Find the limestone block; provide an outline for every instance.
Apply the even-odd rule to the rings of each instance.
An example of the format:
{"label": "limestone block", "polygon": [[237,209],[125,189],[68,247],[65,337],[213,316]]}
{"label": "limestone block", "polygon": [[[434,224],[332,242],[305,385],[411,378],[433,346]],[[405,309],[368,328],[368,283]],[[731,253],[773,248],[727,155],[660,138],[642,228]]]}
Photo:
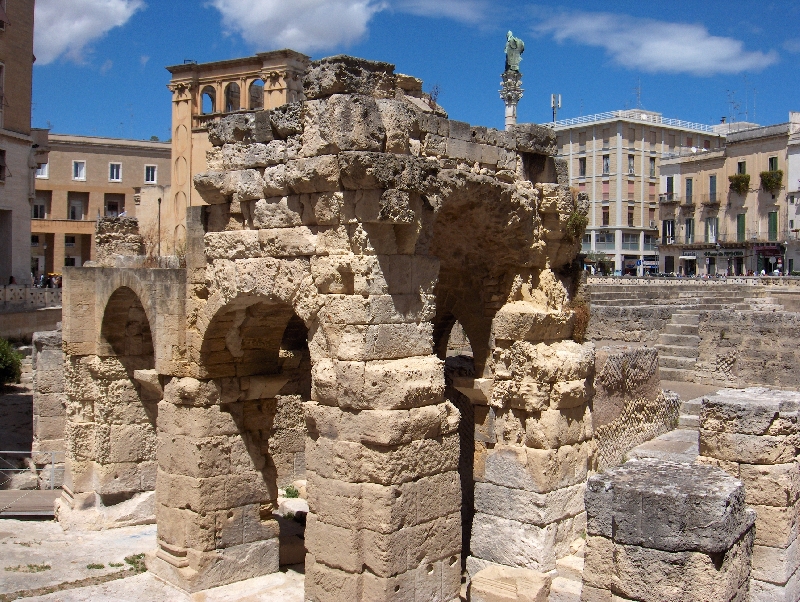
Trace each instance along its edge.
{"label": "limestone block", "polygon": [[81,423],[67,421],[64,432],[66,441],[67,454],[70,459],[79,461],[84,460],[94,460],[96,456],[95,434],[96,426],[94,423],[85,422]]}
{"label": "limestone block", "polygon": [[292,257],[313,255],[316,251],[317,237],[308,227],[301,226],[290,228],[263,229],[258,231],[261,255],[272,257]]}
{"label": "limestone block", "polygon": [[517,124],[513,130],[517,150],[524,152],[542,155],[552,156],[556,154],[556,137],[554,131],[550,128],[534,124]]}
{"label": "limestone block", "polygon": [[37,370],[35,377],[35,386],[37,393],[44,394],[58,394],[64,392],[65,388],[64,372],[63,368],[58,370]]}
{"label": "limestone block", "polygon": [[588,534],[613,538],[616,544],[643,545],[656,549],[670,551],[694,550],[710,553],[722,553],[729,549],[751,525],[755,518],[752,512],[745,510],[744,488],[741,482],[710,466],[683,464],[646,458],[630,462],[589,478],[586,491],[587,529]]}
{"label": "limestone block", "polygon": [[303,80],[303,91],[307,100],[312,100],[338,94],[362,94],[372,96],[376,98],[394,98],[396,88],[396,77],[394,73],[394,65],[347,56],[340,55],[322,59],[311,63]]}
{"label": "limestone block", "polygon": [[361,601],[360,593],[362,590],[363,574],[344,571],[328,567],[314,558],[313,554],[307,553],[305,564],[305,589],[304,594],[307,600],[314,602],[348,602]]}
{"label": "limestone block", "polygon": [[338,154],[341,173],[342,187],[347,190],[363,190],[396,188],[406,190],[422,190],[425,186],[426,179],[434,174],[436,168],[426,160],[407,155],[353,151],[349,151]]}
{"label": "limestone block", "polygon": [[268,198],[281,197],[287,194],[289,190],[287,179],[288,175],[286,165],[281,164],[265,168],[263,174],[263,188],[262,193],[258,198]]}
{"label": "limestone block", "polygon": [[49,417],[37,415],[33,415],[33,429],[34,437],[39,440],[48,440],[63,439],[66,425],[66,418],[63,414],[60,416],[53,416]]}
{"label": "limestone block", "polygon": [[34,409],[34,415],[41,417],[55,417],[65,415],[66,397],[65,393],[51,393],[47,394],[35,392],[33,397]]}
{"label": "limestone block", "polygon": [[583,582],[584,588],[588,586],[607,590],[611,589],[613,577],[615,572],[614,559],[614,543],[612,539],[600,536],[587,535],[584,559]]}
{"label": "limestone block", "polygon": [[794,505],[800,497],[800,464],[793,462],[792,463],[771,465],[760,465],[738,464],[738,476],[745,486],[746,503],[782,507],[786,507]]}
{"label": "limestone block", "polygon": [[166,383],[164,389],[164,401],[178,405],[202,407],[206,407],[220,403],[220,399],[221,388],[220,384],[214,381],[202,381],[188,377],[182,378],[173,378]]}
{"label": "limestone block", "polygon": [[363,410],[357,413],[335,407],[309,402],[304,405],[308,430],[314,437],[319,436],[346,441],[358,442],[370,445],[389,446],[405,444],[428,437],[438,437],[455,433],[458,429],[459,417],[457,409],[449,402],[436,405],[406,410]]}
{"label": "limestone block", "polygon": [[209,260],[222,259],[234,259],[260,257],[262,252],[259,243],[259,231],[251,230],[247,231],[217,232],[210,232],[204,235],[204,241],[206,256]]}
{"label": "limestone block", "polygon": [[275,228],[288,228],[302,225],[302,206],[300,202],[300,197],[296,195],[291,196],[275,197],[267,199],[260,199],[255,202],[251,210],[253,222],[253,226],[258,229]]}
{"label": "limestone block", "polygon": [[750,601],[755,602],[794,602],[800,598],[800,572],[795,572],[785,585],[779,585],[751,578],[750,582]]}
{"label": "limestone block", "polygon": [[756,529],[755,542],[761,545],[786,548],[797,538],[800,521],[800,506],[782,507],[754,505],[751,506],[756,513]]}
{"label": "limestone block", "polygon": [[502,565],[532,569],[544,572],[554,570],[556,566],[556,559],[569,554],[569,543],[579,536],[583,524],[578,517],[569,518],[541,527],[511,519],[476,512],[473,521],[471,541],[471,553],[476,557]]}
{"label": "limestone block", "polygon": [[327,354],[344,361],[362,361],[406,358],[416,356],[429,356],[432,351],[432,323],[414,324],[344,325],[324,323],[311,333],[309,344],[313,354],[315,350],[321,355]]}
{"label": "limestone block", "polygon": [[458,464],[459,446],[457,435],[450,435],[436,439],[426,439],[396,446],[382,447],[344,441],[336,441],[322,437],[307,440],[306,451],[307,469],[327,478],[351,482],[371,482],[386,485],[403,483],[439,473],[456,470]]}
{"label": "limestone block", "polygon": [[232,265],[216,265],[220,262],[215,262],[216,288],[226,291],[228,295],[235,296],[236,292],[269,297],[273,295],[280,266],[279,260],[269,257],[251,259],[239,259]]}
{"label": "limestone block", "polygon": [[339,164],[335,155],[325,155],[315,157],[298,159],[288,162],[286,166],[286,178],[289,188],[295,193],[317,193],[335,191],[339,188]]}
{"label": "limestone block", "polygon": [[110,431],[110,452],[108,460],[112,463],[127,462],[137,462],[155,459],[156,441],[155,430],[152,425],[133,424],[135,425],[112,425]]}
{"label": "limestone block", "polygon": [[483,480],[497,485],[539,493],[548,493],[564,487],[568,487],[585,481],[592,449],[592,445],[589,441],[580,444],[563,446],[558,449],[545,450],[499,444],[487,451]]}
{"label": "limestone block", "polygon": [[216,121],[210,122],[208,127],[209,135],[209,141],[215,146],[240,142],[250,143],[255,142],[264,142],[272,139],[272,133],[269,124],[269,113],[264,111],[246,113],[239,113],[227,115]]}
{"label": "limestone block", "polygon": [[278,140],[273,140],[267,143],[236,143],[223,145],[219,158],[223,169],[228,170],[236,170],[258,168],[280,164],[286,161],[286,142]]}
{"label": "limestone block", "polygon": [[557,341],[569,338],[572,330],[572,314],[568,312],[547,311],[536,305],[523,301],[506,304],[498,311],[493,320],[492,326],[495,339],[517,341]]}
{"label": "limestone block", "polygon": [[541,449],[555,449],[564,445],[572,445],[583,442],[592,438],[592,414],[588,405],[564,410],[554,410],[550,409],[531,414],[525,422],[525,445]]}
{"label": "limestone block", "polygon": [[800,425],[798,421],[798,411],[800,411],[800,395],[796,393],[777,391],[754,387],[741,390],[724,390],[715,395],[703,399],[700,415],[701,427],[706,430],[751,435],[790,435],[800,432]]}
{"label": "limestone block", "polygon": [[720,566],[718,559],[706,553],[694,551],[669,552],[630,545],[615,544],[614,558],[615,568],[612,580],[613,591],[624,598],[650,602],[674,600],[732,600],[740,589],[745,588],[750,575],[750,561],[753,543],[753,530],[751,526],[725,553]]}
{"label": "limestone block", "polygon": [[470,601],[475,602],[509,602],[513,601],[526,602],[547,602],[549,598],[552,579],[551,575],[526,569],[497,566],[492,566],[480,571],[472,577],[470,584]]}
{"label": "limestone block", "polygon": [[699,445],[700,455],[713,457],[722,460],[750,464],[780,464],[792,462],[795,458],[797,453],[796,445],[800,444],[800,439],[792,436],[763,436],[713,431],[706,430],[701,427],[699,437]]}
{"label": "limestone block", "polygon": [[[480,161],[481,157],[481,145],[451,137],[447,139],[446,142],[446,155],[451,158],[465,161],[469,164],[473,164]],[[451,136],[453,131],[452,122],[451,123]]]}
{"label": "limestone block", "polygon": [[772,583],[778,585],[785,585],[800,566],[800,540],[796,539],[787,547],[773,547],[754,544],[752,557],[751,578]]}
{"label": "limestone block", "polygon": [[226,174],[226,188],[222,191],[232,190],[234,194],[232,198],[234,202],[241,202],[260,199],[264,196],[265,183],[261,173],[258,170],[250,169],[245,170],[231,171]]}
{"label": "limestone block", "polygon": [[341,218],[343,209],[344,199],[342,192],[324,192],[325,193],[302,194],[299,198],[303,208],[303,225],[339,225]]}
{"label": "limestone block", "polygon": [[155,489],[155,480],[156,462],[129,462],[127,463],[116,463],[104,465],[96,464],[93,471],[94,489],[100,495],[128,494],[143,491],[151,491]]}
{"label": "limestone block", "polygon": [[409,149],[409,138],[419,138],[420,134],[419,123],[417,117],[417,112],[412,110],[404,101],[392,99],[379,99],[378,104],[381,119],[386,133],[386,153],[407,153]]}
{"label": "limestone block", "polygon": [[589,397],[591,386],[587,379],[577,380],[556,382],[553,386],[551,392],[550,401],[551,407],[561,409],[579,408],[585,404]]}
{"label": "limestone block", "polygon": [[152,400],[156,401],[162,399],[163,395],[163,389],[158,372],[155,370],[135,370],[133,376],[134,380],[140,385],[143,399]]}
{"label": "limestone block", "polygon": [[422,153],[427,156],[442,157],[447,156],[447,143],[449,138],[432,133],[429,133],[425,135],[422,146]]}
{"label": "limestone block", "polygon": [[157,503],[176,508],[184,508],[191,509],[197,512],[206,513],[229,508],[226,491],[228,475],[204,478],[198,478],[175,474],[159,469],[157,479],[156,499]]}
{"label": "limestone block", "polygon": [[361,572],[363,563],[362,539],[358,530],[347,529],[321,522],[314,513],[308,513],[305,536],[308,553],[313,555],[318,562],[323,562],[327,566],[354,573]]}
{"label": "limestone block", "polygon": [[44,349],[36,353],[36,366],[35,370],[38,372],[53,371],[63,371],[64,365],[64,355],[60,348],[56,349]]}
{"label": "limestone block", "polygon": [[305,158],[326,154],[333,154],[348,150],[357,150],[383,152],[385,146],[386,132],[375,99],[369,96],[334,94],[324,99],[307,101],[303,107],[304,127],[302,137],[303,145],[301,153]]}
{"label": "limestone block", "polygon": [[417,117],[419,118],[420,128],[421,132],[436,134],[445,137],[449,137],[450,133],[450,123],[448,119],[429,113],[422,113]]}
{"label": "limestone block", "polygon": [[198,192],[203,200],[210,205],[216,205],[228,203],[233,192],[228,186],[227,175],[225,171],[210,171],[204,173],[196,174],[193,178],[194,187]]}
{"label": "limestone block", "polygon": [[179,435],[169,435],[163,434],[159,436],[158,449],[158,464],[170,473],[200,478],[216,476],[230,473],[230,438],[221,436],[200,438],[196,438]]}
{"label": "limestone block", "polygon": [[171,508],[157,502],[156,507],[156,518],[158,526],[158,536],[160,540],[172,545],[184,548],[192,548],[199,551],[211,551],[215,549],[215,513],[209,513],[205,515],[186,509]]}
{"label": "limestone block", "polygon": [[499,517],[512,517],[517,521],[542,527],[552,523],[576,516],[584,511],[583,499],[586,485],[582,483],[543,494],[480,482],[475,484],[475,511]]}
{"label": "limestone block", "polygon": [[291,102],[276,108],[269,111],[269,118],[273,133],[278,138],[284,140],[292,136],[302,133],[302,109],[303,103],[299,102]]}

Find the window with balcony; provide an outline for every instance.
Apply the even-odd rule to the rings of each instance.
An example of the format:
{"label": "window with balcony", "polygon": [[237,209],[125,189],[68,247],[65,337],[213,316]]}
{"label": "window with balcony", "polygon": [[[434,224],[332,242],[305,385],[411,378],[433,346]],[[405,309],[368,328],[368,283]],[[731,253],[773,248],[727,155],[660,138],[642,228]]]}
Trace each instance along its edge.
{"label": "window with balcony", "polygon": [[68,203],[67,218],[71,220],[83,220],[85,212],[88,206],[88,193],[74,192],[68,192],[67,196]]}
{"label": "window with balcony", "polygon": [[628,200],[632,200],[631,201],[635,199],[635,181],[633,180],[629,180],[628,183]]}
{"label": "window with balcony", "polygon": [[705,233],[704,242],[713,244],[717,242],[718,224],[718,217],[708,217],[705,221]]}
{"label": "window with balcony", "polygon": [[635,143],[636,139],[636,133],[635,128],[629,128],[628,133],[628,139],[630,143],[630,146],[633,147]]}
{"label": "window with balcony", "polygon": [[604,147],[608,147],[609,143],[610,135],[610,129],[608,128],[604,128],[602,132],[603,139],[603,143]]}
{"label": "window with balcony", "polygon": [[693,143],[693,138],[691,137],[687,137],[686,140],[686,146],[690,148],[694,146]]}
{"label": "window with balcony", "polygon": [[737,242],[746,242],[746,214],[737,214]]}
{"label": "window with balcony", "polygon": [[707,140],[707,139],[703,141],[703,148],[706,150],[710,150],[711,146],[711,144],[710,140]]}
{"label": "window with balcony", "polygon": [[582,253],[589,253],[591,250],[591,233],[587,233],[583,235],[582,241],[582,245],[581,249]]}
{"label": "window with balcony", "polygon": [[610,210],[608,206],[604,206],[603,208],[602,206],[602,226],[606,226],[610,225]]}
{"label": "window with balcony", "polygon": [[694,229],[695,231],[694,222],[694,218],[686,218],[685,223],[685,244],[694,244]]}
{"label": "window with balcony", "polygon": [[778,158],[779,157],[775,156],[773,157],[769,157],[768,160],[768,167],[769,171],[777,171],[778,169]]}
{"label": "window with balcony", "polygon": [[774,242],[778,240],[778,212],[768,212],[768,241]]}
{"label": "window with balcony", "polygon": [[685,185],[686,195],[685,200],[686,204],[693,204],[693,178],[686,178]]}
{"label": "window with balcony", "polygon": [[670,244],[674,244],[675,240],[675,220],[662,220],[662,244],[666,245]]}
{"label": "window with balcony", "polygon": [[709,175],[709,203],[717,203],[717,175]]}
{"label": "window with balcony", "polygon": [[628,155],[628,174],[631,175],[635,175],[635,159],[634,155]]}
{"label": "window with balcony", "polygon": [[45,204],[37,199],[32,206],[32,219],[46,219],[46,208]]}
{"label": "window with balcony", "polygon": [[122,182],[122,167],[121,163],[109,163],[109,182]]}
{"label": "window with balcony", "polygon": [[652,156],[649,160],[649,174],[651,178],[657,177],[656,176],[656,159]]}
{"label": "window with balcony", "polygon": [[603,175],[609,175],[610,173],[610,155],[606,155],[608,154],[602,156],[602,171]]}
{"label": "window with balcony", "polygon": [[70,248],[75,246],[76,242],[76,236],[72,235],[65,235],[64,239],[65,247],[66,247]]}
{"label": "window with balcony", "polygon": [[627,233],[622,233],[622,249],[627,250],[639,250],[639,234]]}
{"label": "window with balcony", "polygon": [[72,163],[72,179],[78,181],[86,181],[86,161],[80,160],[74,160]]}
{"label": "window with balcony", "polygon": [[34,176],[38,179],[49,179],[49,163],[46,163],[38,165]]}
{"label": "window with balcony", "polygon": [[654,131],[650,131],[650,144],[654,147],[657,143],[657,133]]}
{"label": "window with balcony", "polygon": [[145,165],[145,173],[144,180],[145,184],[157,184],[157,165]]}
{"label": "window with balcony", "polygon": [[737,174],[743,175],[747,173],[746,166],[746,161],[739,161],[737,164]]}
{"label": "window with balcony", "polygon": [[116,193],[106,193],[104,196],[104,212],[106,217],[117,217],[125,211],[124,207],[125,205],[125,195]]}

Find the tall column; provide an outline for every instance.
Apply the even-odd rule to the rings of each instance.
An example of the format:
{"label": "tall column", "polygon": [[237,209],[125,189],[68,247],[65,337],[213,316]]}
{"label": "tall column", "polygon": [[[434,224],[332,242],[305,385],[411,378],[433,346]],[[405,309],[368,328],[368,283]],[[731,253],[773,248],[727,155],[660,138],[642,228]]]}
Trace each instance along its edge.
{"label": "tall column", "polygon": [[517,122],[517,104],[522,97],[524,91],[521,86],[521,82],[522,74],[518,71],[507,70],[503,73],[500,94],[501,99],[505,102],[505,124],[506,130],[510,130]]}

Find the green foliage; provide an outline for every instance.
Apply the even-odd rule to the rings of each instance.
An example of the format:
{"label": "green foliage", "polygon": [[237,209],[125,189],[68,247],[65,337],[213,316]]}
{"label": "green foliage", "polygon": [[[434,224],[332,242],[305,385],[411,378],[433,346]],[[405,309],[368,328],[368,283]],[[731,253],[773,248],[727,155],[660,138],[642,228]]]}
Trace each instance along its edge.
{"label": "green foliage", "polygon": [[750,174],[734,174],[729,176],[730,186],[731,190],[741,195],[745,195],[748,192],[750,184]]}
{"label": "green foliage", "polygon": [[135,571],[137,573],[141,573],[147,571],[145,564],[144,557],[144,553],[139,553],[141,554],[137,554],[125,557],[124,561],[131,566],[131,570]]}
{"label": "green foliage", "polygon": [[104,564],[94,563],[89,563],[86,568],[89,569],[103,569],[105,568]]}
{"label": "green foliage", "polygon": [[298,489],[293,485],[288,485],[285,489],[285,497],[288,498],[298,498],[300,494],[299,493]]}
{"label": "green foliage", "polygon": [[6,384],[19,383],[21,375],[21,362],[22,356],[16,352],[7,340],[0,338],[0,391]]}
{"label": "green foliage", "polygon": [[588,216],[583,212],[576,210],[571,214],[567,220],[565,228],[566,237],[568,241],[573,243],[581,240],[588,224]]}
{"label": "green foliage", "polygon": [[5,567],[5,571],[13,572],[30,573],[36,573],[45,571],[51,569],[51,566],[46,564],[28,564],[26,565],[20,565]]}
{"label": "green foliage", "polygon": [[782,188],[783,170],[775,170],[773,171],[765,171],[760,173],[761,185],[762,189],[771,193],[774,194]]}

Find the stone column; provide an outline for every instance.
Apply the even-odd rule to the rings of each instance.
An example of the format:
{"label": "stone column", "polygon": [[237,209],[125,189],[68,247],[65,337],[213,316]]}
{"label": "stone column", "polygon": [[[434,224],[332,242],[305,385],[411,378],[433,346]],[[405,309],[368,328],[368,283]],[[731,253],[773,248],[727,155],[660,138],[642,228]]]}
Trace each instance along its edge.
{"label": "stone column", "polygon": [[613,600],[664,601],[682,601],[711,600],[725,602],[748,600],[748,588],[754,533],[754,512],[746,508],[743,483],[714,467],[644,459],[630,462],[589,479],[586,492],[587,538],[581,600],[585,602],[609,602]]}
{"label": "stone column", "polygon": [[[66,395],[64,391],[64,355],[62,349],[62,332],[58,331],[39,332],[33,333],[33,369],[35,370],[33,380],[33,417],[34,427],[32,449],[34,462],[40,470],[40,488],[61,487],[63,483],[66,415]],[[55,457],[50,454],[40,452],[56,452]]]}
{"label": "stone column", "polygon": [[[158,550],[148,557],[148,569],[163,579],[191,592],[276,572],[279,565],[279,527],[272,515],[278,492],[261,449],[254,449],[254,441],[243,434],[245,423],[257,418],[245,415],[244,402],[238,402],[239,389],[230,397],[219,381],[185,378],[170,378],[164,388],[164,398],[159,404],[158,435],[159,445],[156,496],[156,515],[158,527]],[[274,412],[262,418],[270,423]],[[228,379],[228,384],[235,384],[236,379]]]}
{"label": "stone column", "polygon": [[703,399],[700,414],[700,461],[720,467],[743,482],[747,504],[756,511],[756,528],[751,577],[750,598],[753,602],[794,602],[800,599],[800,554],[798,550],[798,515],[800,492],[800,467],[797,460],[798,414],[800,407],[800,393],[768,390],[762,387],[740,390],[725,389],[712,396]]}
{"label": "stone column", "polygon": [[524,91],[521,86],[521,82],[522,74],[517,71],[509,71],[502,73],[502,81],[500,95],[505,104],[505,124],[506,130],[510,130],[517,122],[517,104],[522,97]]}

